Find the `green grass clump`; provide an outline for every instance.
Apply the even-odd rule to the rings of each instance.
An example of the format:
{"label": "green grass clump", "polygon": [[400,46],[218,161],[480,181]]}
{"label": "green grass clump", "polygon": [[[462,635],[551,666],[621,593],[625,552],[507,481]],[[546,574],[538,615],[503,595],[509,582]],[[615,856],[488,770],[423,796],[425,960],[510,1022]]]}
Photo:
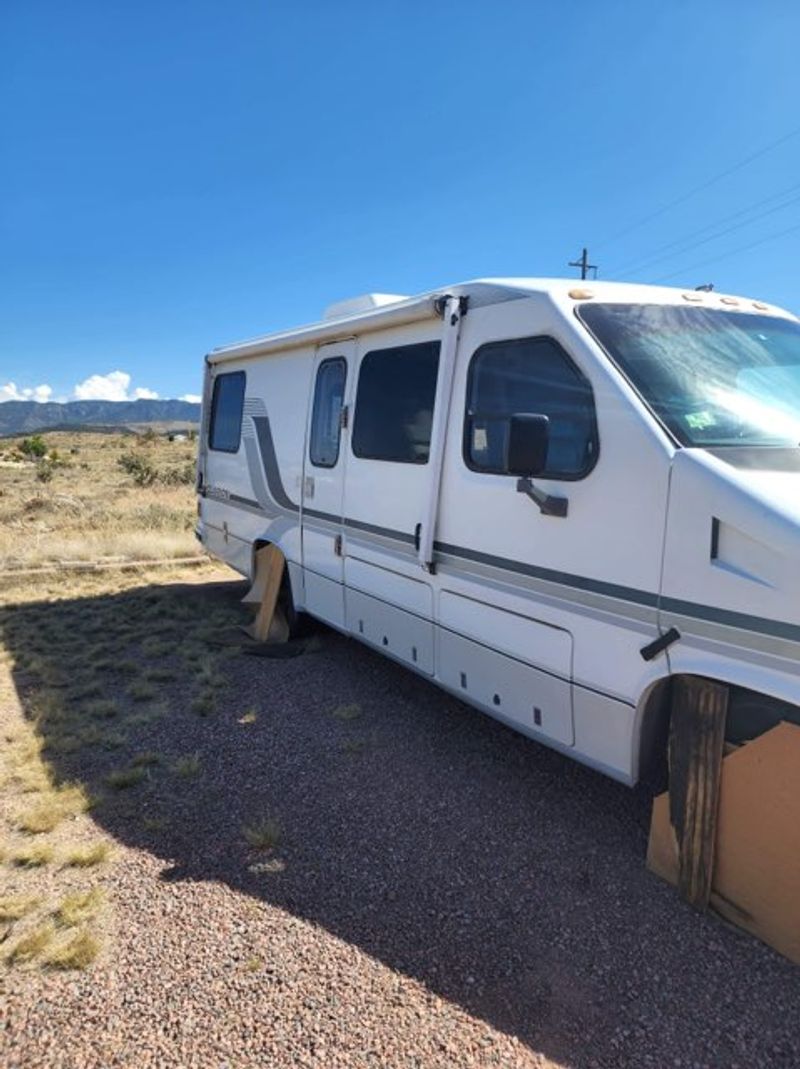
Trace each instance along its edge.
{"label": "green grass clump", "polygon": [[142,824],[146,831],[155,832],[159,832],[164,831],[169,826],[170,822],[167,818],[156,816],[148,816],[143,818]]}
{"label": "green grass clump", "polygon": [[141,643],[142,652],[149,656],[162,656],[169,653],[172,647],[172,643],[159,636],[152,635],[145,638]]}
{"label": "green grass clump", "polygon": [[349,721],[360,717],[362,712],[360,704],[355,703],[339,705],[332,711],[331,715],[337,719],[344,721]]}
{"label": "green grass clump", "polygon": [[169,682],[174,681],[178,678],[178,674],[171,668],[161,666],[157,666],[146,670],[143,674],[145,679],[154,682]]}
{"label": "green grass clump", "polygon": [[191,710],[199,716],[205,717],[213,713],[216,707],[216,702],[213,693],[207,692],[200,695],[191,702]]}
{"label": "green grass clump", "polygon": [[110,699],[99,699],[86,704],[85,711],[91,717],[97,719],[110,719],[116,717],[120,712],[118,703]]}
{"label": "green grass clump", "polygon": [[274,818],[263,818],[242,828],[242,833],[246,842],[254,849],[263,850],[272,849],[277,846],[281,839],[281,831],[280,826]]}
{"label": "green grass clump", "polygon": [[162,759],[160,754],[154,751],[143,751],[136,754],[131,761],[132,766],[137,767],[150,767],[160,764]]}
{"label": "green grass clump", "polygon": [[146,777],[146,770],[141,767],[133,767],[129,768],[114,770],[106,775],[105,780],[106,784],[116,790],[122,790],[130,788],[141,782]]}
{"label": "green grass clump", "polygon": [[144,679],[139,679],[131,682],[131,684],[127,687],[126,692],[134,702],[148,701],[156,696],[156,691],[154,687]]}
{"label": "green grass clump", "polygon": [[199,752],[193,754],[184,756],[176,761],[173,767],[176,774],[182,778],[192,778],[197,776],[201,769],[201,760]]}
{"label": "green grass clump", "polygon": [[352,739],[347,739],[342,743],[340,748],[342,752],[350,754],[357,754],[363,752],[366,747],[366,742],[362,739],[354,738]]}

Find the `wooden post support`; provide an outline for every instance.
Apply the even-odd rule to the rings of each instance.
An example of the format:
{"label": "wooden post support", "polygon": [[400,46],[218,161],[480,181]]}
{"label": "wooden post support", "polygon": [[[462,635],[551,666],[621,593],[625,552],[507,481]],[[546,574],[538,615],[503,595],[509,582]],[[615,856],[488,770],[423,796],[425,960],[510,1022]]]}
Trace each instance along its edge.
{"label": "wooden post support", "polygon": [[[276,609],[285,563],[284,556],[277,546],[270,544],[256,551],[256,572],[253,589],[258,595],[258,608],[254,622],[246,631],[256,641],[263,642],[270,638],[276,641],[286,641],[288,634],[283,631],[288,631],[283,620],[278,620]],[[246,595],[245,601],[250,600]]]}
{"label": "wooden post support", "polygon": [[676,679],[673,684],[669,747],[669,787],[670,819],[676,834],[679,853],[678,890],[689,903],[701,911],[707,909],[712,885],[719,792],[729,689],[724,685],[695,676],[684,676]]}

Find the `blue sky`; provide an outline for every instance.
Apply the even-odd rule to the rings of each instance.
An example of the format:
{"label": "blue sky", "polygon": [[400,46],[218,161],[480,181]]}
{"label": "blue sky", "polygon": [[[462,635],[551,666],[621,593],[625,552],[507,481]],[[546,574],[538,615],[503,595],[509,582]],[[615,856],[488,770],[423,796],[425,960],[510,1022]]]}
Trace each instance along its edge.
{"label": "blue sky", "polygon": [[371,290],[410,293],[477,276],[573,274],[566,265],[586,243],[601,276],[692,285],[712,280],[718,289],[752,294],[800,311],[800,61],[800,8],[790,0],[683,2],[411,2],[203,0],[74,1],[5,0],[0,15],[0,121],[3,130],[0,181],[0,397],[45,385],[55,396],[132,396],[136,388],[172,397],[199,391],[203,353],[216,345],[317,318],[326,303]]}

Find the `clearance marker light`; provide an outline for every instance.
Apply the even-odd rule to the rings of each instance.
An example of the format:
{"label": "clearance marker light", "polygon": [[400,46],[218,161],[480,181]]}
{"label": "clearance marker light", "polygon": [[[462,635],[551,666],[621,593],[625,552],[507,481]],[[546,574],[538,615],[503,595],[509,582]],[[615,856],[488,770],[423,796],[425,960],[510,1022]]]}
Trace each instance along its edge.
{"label": "clearance marker light", "polygon": [[702,302],[704,299],[704,295],[695,291],[689,292],[683,292],[682,297],[686,300],[692,302]]}
{"label": "clearance marker light", "polygon": [[737,298],[733,297],[728,297],[724,296],[720,298],[721,303],[728,305],[738,306],[739,302]]}
{"label": "clearance marker light", "polygon": [[568,291],[568,296],[574,300],[589,299],[595,297],[592,290],[580,288],[574,288]]}

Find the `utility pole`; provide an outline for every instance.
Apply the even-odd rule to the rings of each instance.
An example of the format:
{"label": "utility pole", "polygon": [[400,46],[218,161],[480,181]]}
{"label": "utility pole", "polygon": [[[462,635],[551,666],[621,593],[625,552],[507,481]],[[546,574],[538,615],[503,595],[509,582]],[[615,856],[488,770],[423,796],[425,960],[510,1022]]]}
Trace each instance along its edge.
{"label": "utility pole", "polygon": [[583,247],[581,259],[575,261],[569,262],[568,266],[580,268],[581,272],[581,280],[587,280],[589,270],[594,272],[593,278],[597,278],[597,265],[593,265],[588,262],[588,250]]}

